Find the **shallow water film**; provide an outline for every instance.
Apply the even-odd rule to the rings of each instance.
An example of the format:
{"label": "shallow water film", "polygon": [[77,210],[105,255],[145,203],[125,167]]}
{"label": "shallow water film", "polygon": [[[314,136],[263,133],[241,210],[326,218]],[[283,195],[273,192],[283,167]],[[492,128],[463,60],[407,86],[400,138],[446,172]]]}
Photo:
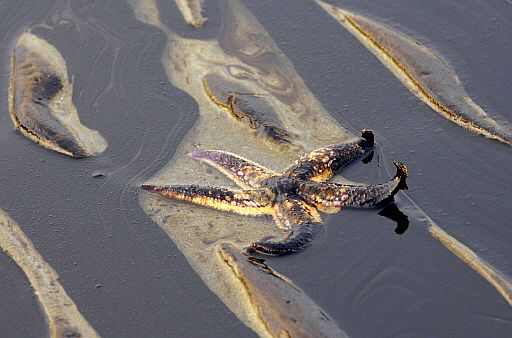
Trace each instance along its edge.
{"label": "shallow water film", "polygon": [[[510,277],[512,273],[512,231],[510,227],[512,153],[508,145],[471,132],[436,113],[390,72],[378,57],[315,1],[262,0],[161,1],[0,1],[1,30],[0,161],[2,165],[0,207],[17,226],[60,285],[90,333],[103,337],[195,337],[308,336],[389,337],[508,337],[512,329]],[[393,160],[403,161],[409,169],[408,190],[397,194],[395,208],[345,209],[334,215],[322,214],[323,223],[315,228],[312,244],[300,253],[281,257],[245,255],[243,248],[256,240],[284,237],[270,217],[247,217],[157,197],[139,189],[142,183],[230,186],[230,182],[219,171],[189,156],[192,151],[216,149],[234,153],[281,173],[303,154],[328,144],[353,141],[365,127],[374,131],[376,144],[373,157],[359,160],[344,169],[334,181],[373,184],[389,180],[394,174]],[[512,5],[506,1],[453,0],[441,2],[331,0],[330,4],[394,30],[436,53],[456,75],[468,96],[498,124],[507,127],[512,119],[512,65]],[[12,55],[19,37],[28,32],[52,45],[63,58],[73,105],[82,125],[102,135],[108,145],[87,158],[75,159],[41,147],[16,129],[9,110]],[[0,243],[0,332],[2,337],[54,337],[45,304],[21,259],[7,249],[9,232],[1,232]],[[430,87],[442,90],[442,82]]]}

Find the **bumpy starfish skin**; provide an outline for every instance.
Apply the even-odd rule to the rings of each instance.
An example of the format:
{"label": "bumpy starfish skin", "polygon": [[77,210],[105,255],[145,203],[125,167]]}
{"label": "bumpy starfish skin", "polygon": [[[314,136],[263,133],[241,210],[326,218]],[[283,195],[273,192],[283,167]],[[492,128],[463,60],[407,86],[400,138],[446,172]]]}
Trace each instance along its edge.
{"label": "bumpy starfish skin", "polygon": [[182,200],[226,211],[247,215],[272,215],[279,227],[286,233],[286,237],[280,242],[264,241],[252,243],[251,249],[262,253],[276,255],[298,252],[310,244],[315,225],[321,222],[319,211],[329,213],[338,212],[342,207],[353,206],[363,206],[370,207],[391,199],[400,189],[406,189],[407,168],[402,162],[396,161],[397,173],[393,179],[383,184],[369,185],[358,184],[348,185],[325,182],[334,176],[340,168],[372,150],[374,143],[373,132],[364,129],[361,137],[351,143],[333,145],[317,149],[302,157],[282,174],[280,174],[234,154],[217,150],[195,151],[190,155],[194,158],[207,163],[220,171],[242,188],[241,190],[212,187],[143,184],[142,189],[175,199]]}
{"label": "bumpy starfish skin", "polygon": [[190,153],[192,158],[205,162],[219,170],[238,185],[243,188],[260,188],[262,183],[275,176],[279,176],[279,174],[248,160],[231,153],[213,150],[201,150]]}

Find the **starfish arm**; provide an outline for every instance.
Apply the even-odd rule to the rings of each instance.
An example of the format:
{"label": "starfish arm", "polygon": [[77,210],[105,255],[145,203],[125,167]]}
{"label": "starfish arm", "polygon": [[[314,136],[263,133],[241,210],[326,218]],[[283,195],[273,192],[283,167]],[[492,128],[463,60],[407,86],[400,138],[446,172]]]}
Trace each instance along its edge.
{"label": "starfish arm", "polygon": [[276,204],[274,208],[275,212],[274,217],[279,226],[287,232],[286,236],[283,240],[278,242],[268,241],[253,242],[249,250],[271,255],[282,255],[297,252],[307,247],[311,241],[314,227],[321,222],[320,216],[315,208],[308,205],[303,201],[299,199],[286,198]]}
{"label": "starfish arm", "polygon": [[144,190],[174,199],[185,201],[217,209],[223,211],[227,211],[245,215],[260,215],[273,213],[273,196],[263,190],[233,190],[225,188],[205,187],[192,185],[188,186],[174,185],[176,186],[164,185],[160,185],[144,184],[140,187]]}
{"label": "starfish arm", "polygon": [[243,188],[258,188],[262,182],[278,174],[270,170],[251,161],[234,154],[228,152],[217,150],[197,150],[191,153],[192,158],[205,162],[219,170],[238,185]]}
{"label": "starfish arm", "polygon": [[400,190],[407,189],[406,180],[408,173],[407,168],[402,162],[396,161],[394,163],[397,168],[397,173],[393,179],[385,183],[373,185],[346,185],[334,183],[326,183],[320,184],[312,182],[307,182],[302,184],[299,190],[299,194],[306,202],[316,206],[318,210],[329,213],[338,212],[342,207],[349,206],[371,207],[392,199],[395,194]]}
{"label": "starfish arm", "polygon": [[296,177],[302,180],[309,180],[317,182],[324,182],[332,178],[339,169],[344,166],[373,149],[374,145],[374,134],[369,130],[363,130],[362,136],[352,143],[337,144],[314,150],[309,154],[305,155],[298,160],[285,172],[284,176]]}

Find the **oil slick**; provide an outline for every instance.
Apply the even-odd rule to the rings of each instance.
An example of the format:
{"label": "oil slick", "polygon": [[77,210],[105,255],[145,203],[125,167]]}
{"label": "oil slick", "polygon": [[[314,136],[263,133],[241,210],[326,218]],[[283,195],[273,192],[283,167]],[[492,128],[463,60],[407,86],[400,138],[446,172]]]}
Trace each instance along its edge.
{"label": "oil slick", "polygon": [[54,338],[75,337],[99,337],[98,335],[78,310],[75,304],[63,288],[59,281],[59,277],[52,267],[45,262],[32,243],[26,236],[20,228],[4,211],[0,210],[0,248],[10,256],[26,275],[34,290],[44,310],[47,319],[50,332],[50,337]]}
{"label": "oil slick", "polygon": [[88,128],[81,124],[79,118],[77,110],[72,100],[73,91],[72,86],[68,78],[66,63],[59,51],[45,40],[29,32],[25,32],[18,38],[12,52],[11,61],[9,97],[9,106],[11,117],[16,127],[22,134],[46,148],[74,157],[85,157],[102,153],[107,148],[107,142],[99,132]]}
{"label": "oil slick", "polygon": [[218,257],[225,264],[225,268],[235,276],[241,282],[232,284],[234,288],[239,289],[239,293],[244,300],[241,305],[247,307],[246,311],[252,313],[267,325],[263,329],[272,337],[348,337],[345,332],[340,329],[306,294],[285,277],[275,271],[261,260],[248,256],[233,245],[221,244],[218,249]]}
{"label": "oil slick", "polygon": [[189,25],[195,28],[201,28],[207,20],[203,15],[202,0],[174,0],[177,6],[185,20]]}
{"label": "oil slick", "polygon": [[330,15],[340,23],[351,33],[389,69],[412,93],[444,117],[469,130],[512,146],[512,130],[509,123],[505,122],[501,123],[496,121],[471,99],[455,73],[445,61],[433,51],[429,49],[410,38],[382,24],[326,3],[321,0],[315,1]]}

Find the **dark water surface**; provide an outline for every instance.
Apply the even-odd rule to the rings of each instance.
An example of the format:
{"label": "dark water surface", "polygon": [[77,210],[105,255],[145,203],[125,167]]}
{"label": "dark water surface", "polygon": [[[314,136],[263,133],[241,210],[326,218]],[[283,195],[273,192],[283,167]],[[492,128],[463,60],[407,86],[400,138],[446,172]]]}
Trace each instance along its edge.
{"label": "dark water surface", "polygon": [[[138,204],[137,185],[165,165],[198,115],[195,101],[169,84],[160,61],[166,38],[161,32],[136,20],[125,1],[91,1],[49,2],[0,1],[1,32],[0,161],[2,168],[0,206],[16,220],[48,263],[56,270],[65,289],[88,321],[102,337],[230,337],[255,336],[204,285],[166,234],[144,214]],[[380,152],[370,165],[356,164],[346,169],[346,177],[375,183],[390,177],[386,169],[394,159],[401,159],[410,167],[409,195],[443,228],[508,275],[512,275],[511,187],[512,152],[509,147],[470,133],[439,116],[410,93],[354,38],[311,1],[258,0],[244,1],[288,57],[311,90],[339,121],[356,131],[366,127],[375,130]],[[379,210],[347,210],[332,217],[322,226],[312,247],[297,256],[267,259],[273,267],[293,280],[320,304],[351,337],[511,337],[512,315],[510,307],[486,281],[431,238],[422,222],[412,213],[409,228],[402,236],[395,235],[393,222],[377,215]],[[512,119],[512,5],[503,1],[406,1],[352,1],[334,2],[362,14],[379,19],[438,51],[454,68],[474,100],[487,110]],[[84,125],[100,131],[110,143],[107,152],[93,159],[75,160],[44,149],[14,131],[7,105],[9,46],[18,34],[28,26],[60,50],[74,79],[74,100]],[[24,275],[6,255],[0,252],[0,337],[42,337],[47,331],[44,317]],[[221,16],[214,1],[207,2],[206,14],[212,16],[203,33],[196,32],[184,24],[173,3],[159,1],[163,21],[179,33],[197,39],[215,35]]]}

